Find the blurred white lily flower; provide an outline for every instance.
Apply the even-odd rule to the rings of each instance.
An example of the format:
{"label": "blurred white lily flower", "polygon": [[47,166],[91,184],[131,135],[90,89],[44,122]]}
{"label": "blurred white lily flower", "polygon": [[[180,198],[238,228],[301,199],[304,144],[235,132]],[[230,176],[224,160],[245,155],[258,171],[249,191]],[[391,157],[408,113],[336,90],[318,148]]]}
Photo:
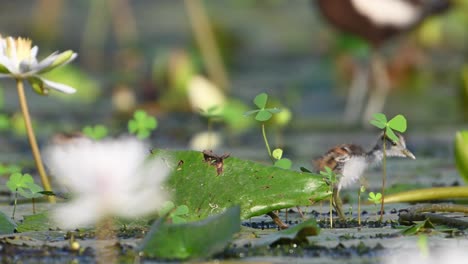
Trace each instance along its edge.
{"label": "blurred white lily flower", "polygon": [[75,89],[67,85],[50,81],[40,77],[40,74],[47,72],[57,67],[67,64],[76,58],[77,54],[70,50],[61,53],[55,52],[50,55],[46,58],[40,61],[37,60],[38,47],[36,46],[32,47],[32,41],[29,39],[8,37],[4,38],[0,36],[0,78],[26,79],[31,85],[35,91],[41,94],[47,94],[49,88],[66,93],[74,93]]}
{"label": "blurred white lily flower", "polygon": [[54,145],[48,148],[46,154],[46,163],[49,167],[52,174],[58,181],[76,195],[72,201],[56,209],[53,216],[57,224],[63,228],[74,228],[91,225],[110,216],[116,216],[128,218],[136,217],[153,212],[161,207],[167,199],[167,195],[162,186],[169,173],[169,168],[163,158],[146,160],[149,153],[144,144],[135,138],[128,138],[116,140],[109,140],[93,141],[83,137],[64,144]]}
{"label": "blurred white lily flower", "polygon": [[205,78],[201,76],[195,76],[190,79],[188,86],[188,94],[189,100],[193,110],[198,111],[207,111],[213,107],[219,107],[218,111],[220,113],[226,102],[226,98],[220,89],[211,82]]}

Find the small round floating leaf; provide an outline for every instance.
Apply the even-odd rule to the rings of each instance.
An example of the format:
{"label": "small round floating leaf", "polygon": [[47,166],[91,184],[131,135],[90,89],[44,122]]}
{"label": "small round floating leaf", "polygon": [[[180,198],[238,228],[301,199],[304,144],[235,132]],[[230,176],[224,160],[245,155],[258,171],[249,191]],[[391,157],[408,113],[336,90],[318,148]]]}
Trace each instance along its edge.
{"label": "small round floating leaf", "polygon": [[168,213],[173,209],[174,209],[175,205],[172,201],[166,201],[163,205],[161,209],[159,210],[159,214],[162,215],[164,215]]}
{"label": "small round floating leaf", "polygon": [[274,166],[285,169],[290,169],[292,165],[292,164],[291,160],[286,158],[284,158],[277,160],[274,164]]}
{"label": "small round floating leaf", "polygon": [[258,95],[254,98],[254,103],[258,108],[262,109],[266,107],[266,104],[268,99],[268,95],[266,93],[262,93]]}
{"label": "small round floating leaf", "polygon": [[269,120],[272,116],[273,115],[269,112],[265,110],[260,110],[257,114],[255,118],[257,121],[261,121],[261,122]]}
{"label": "small round floating leaf", "polygon": [[187,205],[181,205],[177,207],[173,213],[173,215],[177,215],[179,216],[181,215],[185,215],[189,213],[189,209]]}
{"label": "small round floating leaf", "polygon": [[388,126],[393,129],[400,132],[405,132],[407,128],[407,123],[406,119],[403,115],[399,114],[393,118],[388,122]]}
{"label": "small round floating leaf", "polygon": [[274,150],[273,150],[272,154],[273,158],[277,160],[281,159],[281,158],[283,154],[283,150],[279,148],[278,148]]}

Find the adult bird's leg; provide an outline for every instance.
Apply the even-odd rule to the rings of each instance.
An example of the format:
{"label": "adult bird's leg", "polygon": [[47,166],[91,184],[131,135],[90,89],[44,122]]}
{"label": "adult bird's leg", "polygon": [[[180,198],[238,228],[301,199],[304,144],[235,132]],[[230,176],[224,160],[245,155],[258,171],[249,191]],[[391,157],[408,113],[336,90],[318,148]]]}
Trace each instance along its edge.
{"label": "adult bird's leg", "polygon": [[389,92],[390,84],[389,78],[385,63],[379,54],[377,50],[374,50],[372,54],[371,63],[371,68],[372,80],[375,86],[370,94],[368,102],[364,112],[362,123],[369,126],[369,122],[372,118],[373,114],[382,112],[388,92]]}
{"label": "adult bird's leg", "polygon": [[353,72],[352,80],[349,89],[347,97],[346,102],[344,117],[344,122],[350,124],[356,123],[359,119],[366,95],[369,89],[369,67],[358,62],[357,66]]}
{"label": "adult bird's leg", "polygon": [[280,229],[287,229],[288,227],[288,225],[283,222],[279,217],[278,215],[273,212],[270,212],[266,214],[271,217],[274,222],[274,223],[278,225]]}
{"label": "adult bird's leg", "polygon": [[332,198],[333,202],[333,206],[335,209],[341,221],[342,220],[346,220],[342,209],[343,207],[342,201],[339,195],[339,189],[335,186],[333,189]]}

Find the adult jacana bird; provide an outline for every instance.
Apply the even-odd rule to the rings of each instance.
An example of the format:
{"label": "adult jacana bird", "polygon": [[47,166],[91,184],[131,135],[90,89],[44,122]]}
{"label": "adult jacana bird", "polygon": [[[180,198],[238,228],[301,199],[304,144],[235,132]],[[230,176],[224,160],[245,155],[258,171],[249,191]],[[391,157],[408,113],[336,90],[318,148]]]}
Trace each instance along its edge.
{"label": "adult jacana bird", "polygon": [[324,18],[340,30],[344,32],[353,34],[363,39],[370,45],[372,52],[370,66],[370,74],[374,84],[374,89],[368,92],[367,74],[364,74],[365,82],[362,82],[366,87],[360,84],[356,85],[351,85],[349,92],[345,115],[349,121],[356,121],[365,98],[367,92],[369,94],[369,98],[364,110],[363,121],[367,123],[371,118],[374,113],[382,112],[387,94],[389,90],[390,86],[386,68],[382,58],[379,55],[379,49],[386,43],[395,37],[403,34],[409,31],[421,23],[426,18],[432,15],[440,13],[448,9],[450,5],[450,0],[317,0],[318,7]]}

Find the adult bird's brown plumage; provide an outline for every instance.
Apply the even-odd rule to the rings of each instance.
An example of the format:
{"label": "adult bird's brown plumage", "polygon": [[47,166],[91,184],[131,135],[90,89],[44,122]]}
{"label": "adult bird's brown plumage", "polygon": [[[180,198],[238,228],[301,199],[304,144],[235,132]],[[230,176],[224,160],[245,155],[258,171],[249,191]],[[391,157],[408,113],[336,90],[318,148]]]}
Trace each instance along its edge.
{"label": "adult bird's brown plumage", "polygon": [[[386,68],[382,59],[379,54],[379,48],[394,37],[401,35],[417,26],[426,18],[432,15],[440,13],[448,9],[451,4],[451,0],[317,0],[316,2],[320,12],[327,21],[340,30],[347,33],[353,34],[365,40],[372,47],[372,55],[369,74],[365,70],[357,71],[358,75],[350,88],[345,113],[345,121],[354,122],[360,115],[360,109],[364,105],[364,111],[362,116],[363,122],[367,123],[373,113],[382,112],[390,86],[390,82]],[[370,75],[375,85],[374,90],[368,91],[367,84],[368,75]],[[370,97],[365,105],[364,100],[368,92]]]}

